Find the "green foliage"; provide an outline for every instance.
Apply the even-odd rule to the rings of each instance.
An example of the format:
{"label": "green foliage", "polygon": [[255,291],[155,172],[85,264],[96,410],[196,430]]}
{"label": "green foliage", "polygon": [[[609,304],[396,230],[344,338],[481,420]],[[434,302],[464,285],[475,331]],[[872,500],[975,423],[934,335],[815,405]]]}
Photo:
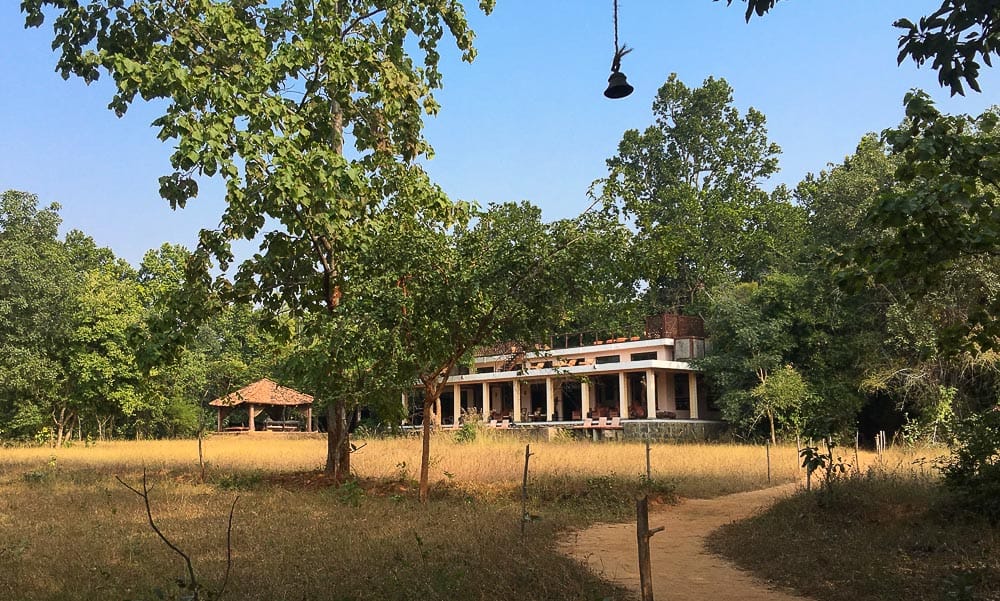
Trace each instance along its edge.
{"label": "green foliage", "polygon": [[609,175],[597,183],[593,192],[611,211],[619,211],[635,227],[636,233],[627,264],[632,275],[646,291],[648,304],[655,310],[685,306],[695,301],[703,290],[731,281],[748,281],[764,273],[773,263],[787,257],[801,234],[802,212],[789,202],[787,190],[779,188],[769,195],[759,185],[777,170],[779,147],[767,139],[764,115],[752,108],[742,115],[733,105],[733,90],[725,80],[708,78],[701,87],[691,89],[672,75],[660,89],[653,104],[654,123],[644,131],[626,130],[615,157],[608,160]]}
{"label": "green foliage", "polygon": [[461,425],[457,432],[455,432],[454,437],[455,442],[460,443],[472,443],[477,439],[479,427],[476,423],[467,421]]}
{"label": "green foliage", "polygon": [[[761,382],[750,391],[750,397],[754,400],[756,409],[761,416],[765,415],[769,416],[782,415],[787,416],[788,421],[793,423],[800,420],[794,419],[801,414],[801,409],[812,394],[810,387],[799,372],[792,365],[785,365],[771,373],[765,380]],[[796,427],[797,433],[801,429]]]}
{"label": "green foliage", "polygon": [[782,368],[794,342],[790,329],[791,320],[785,300],[774,294],[779,289],[769,285],[770,279],[761,284],[749,283],[722,289],[713,295],[706,316],[707,333],[714,340],[711,352],[698,363],[705,371],[719,397],[719,404],[726,420],[752,429],[766,414],[771,425],[770,432],[774,435],[775,422],[792,416],[776,414],[779,407],[771,405],[772,395],[763,386],[774,371]]}
{"label": "green foliage", "polygon": [[246,491],[259,489],[265,483],[263,471],[255,470],[256,471],[236,472],[220,476],[215,480],[214,484],[218,489],[228,491]]}
{"label": "green foliage", "polygon": [[814,446],[804,446],[799,453],[802,460],[802,467],[806,469],[807,477],[807,483],[811,481],[811,477],[816,471],[821,470],[823,477],[823,488],[831,495],[836,480],[846,474],[850,466],[841,456],[834,457],[834,449],[837,445],[826,437],[825,442],[826,448],[825,452]]}
{"label": "green foliage", "polygon": [[352,507],[359,507],[365,496],[365,491],[355,480],[348,480],[335,490],[335,497],[340,504]]}
{"label": "green foliage", "polygon": [[957,429],[957,444],[954,448],[950,460],[942,469],[945,483],[963,507],[982,514],[995,523],[1000,521],[1000,410],[994,409],[970,416],[961,421]]}
{"label": "green foliage", "polygon": [[5,436],[24,437],[33,435],[56,407],[62,404],[65,379],[63,368],[67,359],[65,353],[73,334],[73,301],[78,281],[65,246],[56,238],[59,224],[58,205],[39,208],[37,196],[25,192],[5,191],[0,196],[0,325],[0,425]]}
{"label": "green foliage", "polygon": [[906,444],[915,445],[919,443],[932,444],[946,442],[952,439],[952,426],[956,419],[954,405],[958,391],[956,388],[940,386],[938,400],[933,403],[929,403],[917,418],[909,420],[909,414],[901,430],[903,440]]}
{"label": "green foliage", "polygon": [[[962,314],[937,328],[939,339],[936,344],[946,352],[993,349],[1000,331],[997,327],[998,304],[995,254],[1000,242],[1000,223],[997,219],[999,168],[992,159],[1000,152],[1000,118],[993,109],[977,117],[943,115],[924,92],[910,92],[905,99],[907,121],[898,128],[886,131],[884,136],[899,160],[896,176],[903,186],[882,195],[868,217],[871,236],[860,241],[850,258],[860,267],[847,273],[854,283],[872,277],[877,283],[902,281],[915,301],[932,300],[934,291],[947,288],[954,277],[962,277],[974,295],[958,306]],[[969,268],[981,265],[978,275],[970,279]]]}
{"label": "green foliage", "polygon": [[941,86],[950,88],[952,95],[964,93],[962,80],[975,91],[982,92],[978,83],[980,60],[988,66],[992,66],[992,55],[1000,54],[1000,8],[995,3],[972,0],[942,0],[940,7],[934,12],[915,23],[907,19],[899,19],[893,25],[905,32],[900,36],[898,63],[910,56],[919,66],[930,60],[934,69],[938,71],[938,79]]}
{"label": "green foliage", "polygon": [[[805,319],[795,361],[824,400],[822,407],[846,399],[844,409],[861,407],[859,391],[875,401],[891,403],[899,414],[908,413],[915,428],[936,414],[942,388],[956,390],[952,407],[959,415],[990,405],[997,389],[995,353],[972,348],[959,352],[948,341],[968,329],[971,316],[998,294],[996,260],[986,256],[964,256],[945,265],[941,274],[925,284],[924,275],[935,267],[906,261],[907,268],[893,269],[892,249],[902,232],[885,224],[878,216],[885,199],[915,194],[913,184],[897,176],[907,159],[871,134],[862,140],[855,153],[817,176],[808,176],[797,188],[796,195],[809,212],[810,238],[815,242],[803,253],[803,269],[814,298],[803,302]],[[838,410],[827,414],[814,436],[853,428],[853,424],[837,418]]]}

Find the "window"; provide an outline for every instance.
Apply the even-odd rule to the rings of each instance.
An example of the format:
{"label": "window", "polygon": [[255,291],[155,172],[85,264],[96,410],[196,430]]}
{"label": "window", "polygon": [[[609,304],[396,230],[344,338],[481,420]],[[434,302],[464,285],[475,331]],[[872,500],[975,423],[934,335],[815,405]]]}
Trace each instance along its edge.
{"label": "window", "polygon": [[495,371],[493,366],[481,366],[477,368],[476,372],[479,373],[494,373],[494,370]]}
{"label": "window", "polygon": [[607,356],[600,356],[596,358],[596,364],[603,364],[616,363],[620,362],[620,355],[609,355]]}
{"label": "window", "polygon": [[655,351],[648,352],[636,353],[631,354],[631,361],[640,361],[657,360],[657,352]]}

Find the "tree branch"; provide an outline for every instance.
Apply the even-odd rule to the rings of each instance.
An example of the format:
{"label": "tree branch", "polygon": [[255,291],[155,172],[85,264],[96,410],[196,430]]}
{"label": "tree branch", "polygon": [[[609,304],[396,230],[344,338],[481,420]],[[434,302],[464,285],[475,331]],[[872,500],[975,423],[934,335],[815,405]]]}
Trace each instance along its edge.
{"label": "tree branch", "polygon": [[341,32],[341,41],[345,40],[347,36],[353,32],[353,29],[363,21],[387,10],[388,9],[383,8],[373,9],[366,13],[359,15],[348,24]]}
{"label": "tree branch", "polygon": [[144,503],[149,524],[151,528],[164,543],[184,560],[188,573],[190,583],[189,587],[197,600],[199,587],[194,571],[192,563],[189,556],[166,537],[158,527],[155,522],[151,512],[151,508],[149,498],[149,491],[146,468],[144,466],[142,480],[142,491],[139,490],[125,482],[122,478],[116,475],[115,478],[119,483],[142,498]]}

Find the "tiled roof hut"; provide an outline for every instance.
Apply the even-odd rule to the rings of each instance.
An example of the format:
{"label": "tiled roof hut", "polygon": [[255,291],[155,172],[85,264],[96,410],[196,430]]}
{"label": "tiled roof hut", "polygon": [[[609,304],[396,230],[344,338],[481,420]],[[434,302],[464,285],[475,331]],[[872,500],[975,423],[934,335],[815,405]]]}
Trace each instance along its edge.
{"label": "tiled roof hut", "polygon": [[[299,409],[305,413],[305,430],[311,432],[313,397],[280,385],[268,379],[263,379],[213,401],[208,404],[218,409],[218,431],[222,432],[224,419],[233,409],[246,404],[248,412],[248,425],[245,429],[255,431],[254,419],[262,412],[267,413],[266,430],[299,430],[299,423],[293,420],[286,420],[286,410],[290,407]],[[228,428],[238,430],[245,428]]]}

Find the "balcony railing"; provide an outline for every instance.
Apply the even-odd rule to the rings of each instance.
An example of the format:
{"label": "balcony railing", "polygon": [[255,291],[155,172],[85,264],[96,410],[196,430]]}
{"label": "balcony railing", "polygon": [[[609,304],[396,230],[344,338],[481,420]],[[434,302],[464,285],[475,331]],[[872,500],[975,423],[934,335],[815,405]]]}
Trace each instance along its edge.
{"label": "balcony railing", "polygon": [[625,328],[618,330],[593,330],[553,335],[549,337],[547,345],[537,345],[533,348],[507,342],[480,348],[475,352],[476,356],[523,356],[526,351],[537,350],[550,350],[569,349],[600,344],[666,338],[680,339],[684,338],[701,339],[700,351],[691,347],[689,357],[699,357],[704,355],[704,323],[700,317],[671,314],[661,314],[647,317],[644,323],[631,328]]}

